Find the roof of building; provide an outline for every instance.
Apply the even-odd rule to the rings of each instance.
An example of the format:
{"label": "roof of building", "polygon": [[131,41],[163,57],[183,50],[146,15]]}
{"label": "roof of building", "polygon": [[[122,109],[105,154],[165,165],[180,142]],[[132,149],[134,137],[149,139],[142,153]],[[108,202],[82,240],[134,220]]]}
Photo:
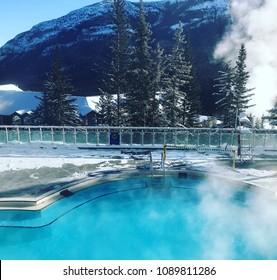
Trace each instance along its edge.
{"label": "roof of building", "polygon": [[[19,114],[23,112],[27,112],[32,111],[38,106],[40,101],[37,97],[39,97],[43,94],[41,92],[23,91],[17,87],[13,85],[0,85],[0,115],[6,115],[8,116],[16,112]],[[84,116],[85,115],[92,111],[96,111],[97,103],[99,99],[99,96],[90,96],[88,97],[78,96],[73,98],[76,99],[75,103],[77,106],[79,113]]]}

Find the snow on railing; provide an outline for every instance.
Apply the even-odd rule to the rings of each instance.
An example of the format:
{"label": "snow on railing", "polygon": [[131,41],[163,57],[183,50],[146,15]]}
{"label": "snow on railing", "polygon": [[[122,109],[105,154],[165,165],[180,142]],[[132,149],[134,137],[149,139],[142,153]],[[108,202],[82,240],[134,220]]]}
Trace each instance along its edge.
{"label": "snow on railing", "polygon": [[[112,146],[127,147],[163,147],[163,145],[188,146],[192,146],[201,147],[206,146],[230,148],[232,146],[237,146],[237,142],[239,131],[234,129],[210,128],[179,128],[157,127],[131,127],[85,126],[76,127],[66,126],[0,126],[0,144],[15,143],[40,143],[63,144],[83,146],[108,147]],[[277,147],[277,130],[256,130],[251,131],[247,136],[251,142],[253,147],[257,146],[262,147]]]}

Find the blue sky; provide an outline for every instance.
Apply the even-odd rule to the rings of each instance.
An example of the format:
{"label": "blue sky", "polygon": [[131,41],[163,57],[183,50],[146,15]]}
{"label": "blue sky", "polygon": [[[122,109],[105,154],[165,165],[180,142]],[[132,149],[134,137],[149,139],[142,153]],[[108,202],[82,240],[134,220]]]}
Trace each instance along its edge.
{"label": "blue sky", "polygon": [[1,0],[0,17],[0,47],[4,44],[9,40],[14,38],[18,34],[25,31],[29,30],[33,26],[43,21],[50,20],[64,15],[71,11],[100,1],[98,0]]}

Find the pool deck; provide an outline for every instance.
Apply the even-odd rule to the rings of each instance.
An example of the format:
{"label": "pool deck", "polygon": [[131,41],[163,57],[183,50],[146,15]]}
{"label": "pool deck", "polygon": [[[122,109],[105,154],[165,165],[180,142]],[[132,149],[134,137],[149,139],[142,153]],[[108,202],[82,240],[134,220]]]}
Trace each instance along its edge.
{"label": "pool deck", "polygon": [[[66,156],[57,154],[49,154],[49,150],[43,150],[45,153],[42,162],[47,162],[49,166],[38,166],[38,155],[34,154],[25,156],[22,149],[20,154],[17,150],[17,155],[2,154],[3,159],[2,164],[11,165],[13,161],[17,163],[21,161],[22,167],[10,168],[0,171],[1,184],[0,189],[0,210],[9,209],[39,210],[57,200],[61,199],[74,192],[92,185],[111,180],[115,180],[147,173],[150,175],[149,170],[139,171],[137,167],[149,164],[149,159],[143,159],[131,156],[122,156],[119,151],[112,154],[109,152],[98,153],[94,155],[75,154],[70,157],[67,152]],[[214,155],[194,153],[189,153],[185,154],[181,152],[175,153],[173,151],[168,154],[166,164],[166,174],[172,172],[192,172],[207,176],[211,175],[218,177],[247,184],[251,186],[255,189],[261,190],[272,198],[277,198],[277,168],[270,166],[269,170],[265,167],[256,170],[255,165],[246,168],[240,167],[234,170],[231,168],[231,161]],[[154,168],[156,163],[157,169],[154,169],[154,174],[161,174],[162,169],[158,168],[160,163],[159,154],[154,157]],[[60,166],[51,164],[62,158],[64,160]],[[81,160],[81,163],[76,164],[76,159]],[[41,150],[32,152],[41,154]],[[34,165],[28,164],[27,158]]]}

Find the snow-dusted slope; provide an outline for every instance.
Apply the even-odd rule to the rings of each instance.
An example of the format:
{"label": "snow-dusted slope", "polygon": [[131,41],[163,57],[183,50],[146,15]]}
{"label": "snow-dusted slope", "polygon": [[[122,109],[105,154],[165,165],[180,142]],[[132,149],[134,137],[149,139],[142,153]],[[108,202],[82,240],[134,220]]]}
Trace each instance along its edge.
{"label": "snow-dusted slope", "polygon": [[[112,33],[112,26],[108,20],[107,15],[111,8],[110,2],[106,0],[71,12],[66,15],[56,19],[40,23],[36,25],[30,30],[20,34],[5,44],[0,50],[0,60],[4,59],[7,53],[17,53],[26,52],[33,49],[37,46],[60,36],[63,31],[67,33],[74,32],[80,27],[80,32],[75,42],[83,40],[95,40],[102,35],[108,35]],[[202,0],[191,1],[185,0],[177,2],[177,3],[185,8],[184,14],[190,11],[199,11],[204,12],[204,18],[202,17],[203,21],[207,19],[210,13],[218,12],[216,13],[225,13],[228,9],[228,0]],[[147,13],[160,13],[162,17],[168,1],[157,1],[155,2],[145,2],[145,8]],[[127,14],[131,17],[137,15],[138,11],[138,8],[136,3],[127,2]],[[194,20],[190,22],[186,22],[186,24],[193,24]],[[176,4],[175,0],[170,3]],[[70,47],[71,43],[67,46]]]}
{"label": "snow-dusted slope", "polygon": [[[73,30],[84,22],[88,21],[93,18],[101,17],[109,11],[110,5],[107,0],[102,2],[98,3],[73,11],[66,15],[56,19],[40,23],[36,25],[30,30],[26,32],[22,33],[18,35],[12,40],[6,43],[1,49],[0,53],[11,52],[18,52],[16,53],[25,52],[34,48],[38,45],[48,41],[58,36],[63,31],[68,31]],[[95,27],[96,34],[102,31]],[[105,30],[105,26],[101,25],[101,30]],[[87,29],[83,28],[84,34],[87,34],[86,30]],[[1,61],[1,55],[0,58]]]}
{"label": "snow-dusted slope", "polygon": [[[107,62],[110,49],[111,36],[113,32],[112,25],[108,12],[111,8],[109,0],[105,0],[79,9],[59,18],[37,24],[30,30],[20,34],[0,48],[0,83],[12,83],[17,84],[23,89],[31,89],[35,91],[42,91],[45,74],[49,69],[55,50],[59,48],[63,56],[63,61],[73,81],[73,85],[83,94],[91,95],[98,94],[97,90],[100,86],[99,81],[103,80],[99,69],[92,69],[92,65],[98,65],[103,66],[103,61]],[[228,20],[228,6],[229,0],[184,0],[182,1],[166,1],[144,2],[148,22],[151,24],[155,42],[162,41],[169,47],[172,40],[174,27],[181,20],[186,30],[191,30],[191,38],[196,42],[197,46],[195,57],[199,56],[198,51],[205,52],[206,61],[214,48],[214,44],[223,33],[224,25]],[[130,22],[131,28],[135,29],[137,24],[137,17],[139,9],[138,2],[126,2],[126,11]],[[200,64],[203,65],[203,59]]]}

